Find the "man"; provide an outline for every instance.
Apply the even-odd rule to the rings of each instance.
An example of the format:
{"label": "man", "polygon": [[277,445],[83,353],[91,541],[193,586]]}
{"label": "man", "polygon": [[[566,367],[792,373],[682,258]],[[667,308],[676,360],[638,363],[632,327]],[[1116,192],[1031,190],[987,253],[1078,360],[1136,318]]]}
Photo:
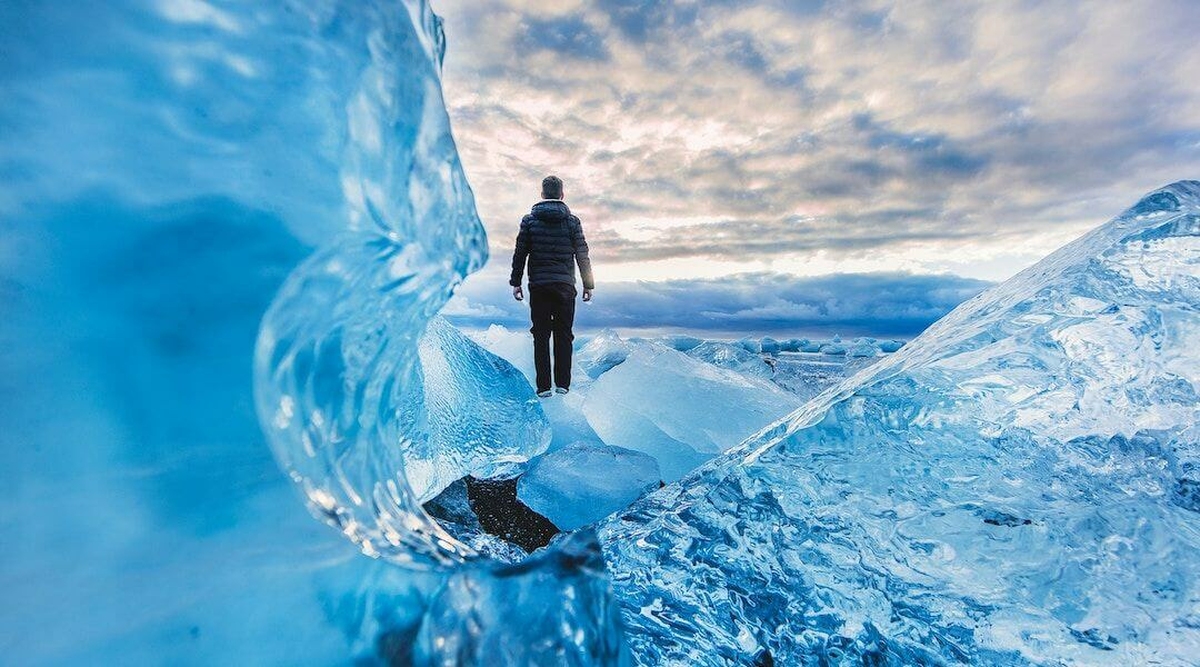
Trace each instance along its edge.
{"label": "man", "polygon": [[554,384],[558,393],[566,394],[570,388],[573,345],[573,323],[575,307],[575,263],[579,268],[583,286],[582,300],[591,301],[594,283],[588,248],[580,222],[563,201],[563,181],[552,175],[542,180],[542,198],[522,220],[516,242],[510,279],[514,298],[520,302],[524,297],[521,285],[522,274],[528,261],[528,278],[536,375],[537,395],[542,398],[551,397],[551,367],[550,340],[553,335],[554,361]]}

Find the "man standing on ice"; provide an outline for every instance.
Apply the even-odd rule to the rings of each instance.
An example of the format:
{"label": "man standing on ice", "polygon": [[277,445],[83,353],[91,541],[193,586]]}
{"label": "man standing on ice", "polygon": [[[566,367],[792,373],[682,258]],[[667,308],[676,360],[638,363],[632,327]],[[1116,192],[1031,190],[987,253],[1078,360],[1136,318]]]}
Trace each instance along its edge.
{"label": "man standing on ice", "polygon": [[528,259],[528,280],[538,397],[551,397],[551,369],[550,340],[553,335],[554,365],[554,384],[558,393],[565,394],[569,391],[573,348],[573,324],[575,308],[575,266],[577,262],[583,285],[582,299],[586,302],[591,300],[594,283],[588,248],[580,220],[572,214],[563,200],[563,181],[552,175],[542,180],[542,198],[522,220],[516,242],[510,279],[514,298],[520,302],[524,297],[520,281]]}

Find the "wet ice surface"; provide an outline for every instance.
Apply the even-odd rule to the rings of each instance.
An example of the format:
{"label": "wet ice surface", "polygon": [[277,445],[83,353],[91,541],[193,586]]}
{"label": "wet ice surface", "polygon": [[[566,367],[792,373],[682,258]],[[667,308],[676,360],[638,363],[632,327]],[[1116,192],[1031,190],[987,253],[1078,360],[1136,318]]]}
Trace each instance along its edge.
{"label": "wet ice surface", "polygon": [[1200,182],[1184,182],[1151,195],[1119,217],[1001,285],[965,303],[897,353],[825,393],[768,431],[604,523],[600,533],[637,662],[644,665],[738,663],[768,651],[778,664],[971,662],[993,664],[1189,664],[1199,648],[1200,507],[1195,504],[1200,333]]}

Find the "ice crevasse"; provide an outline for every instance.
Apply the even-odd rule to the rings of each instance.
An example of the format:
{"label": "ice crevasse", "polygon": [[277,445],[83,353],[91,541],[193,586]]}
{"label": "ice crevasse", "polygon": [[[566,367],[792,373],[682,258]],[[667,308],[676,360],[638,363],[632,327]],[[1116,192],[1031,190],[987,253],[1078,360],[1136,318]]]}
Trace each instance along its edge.
{"label": "ice crevasse", "polygon": [[[496,474],[546,449],[546,423],[517,370],[480,350],[435,316],[459,281],[486,261],[486,241],[453,144],[440,90],[441,26],[424,2],[115,2],[86,6],[0,5],[0,35],[5,45],[0,274],[6,316],[0,319],[0,471],[11,509],[1,515],[4,655],[18,664],[94,663],[693,664],[1187,663],[1200,649],[1197,580],[1197,382],[1200,183],[1182,182],[1153,193],[1122,215],[1014,278],[959,307],[915,341],[687,476],[514,565],[494,563],[427,516],[420,503],[461,474]],[[466,400],[489,418],[465,422],[450,407]],[[300,511],[291,485],[321,524]]]}

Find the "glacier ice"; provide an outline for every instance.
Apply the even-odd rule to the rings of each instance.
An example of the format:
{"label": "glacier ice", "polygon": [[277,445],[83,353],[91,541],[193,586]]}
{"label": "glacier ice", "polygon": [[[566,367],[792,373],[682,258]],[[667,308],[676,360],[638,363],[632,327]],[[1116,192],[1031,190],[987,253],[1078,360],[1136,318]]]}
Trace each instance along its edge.
{"label": "glacier ice", "polygon": [[660,487],[661,476],[657,461],[647,454],[604,444],[596,441],[580,441],[534,460],[518,482],[518,498],[535,511],[545,516],[561,529],[572,530],[591,524],[625,507],[649,490]]}
{"label": "glacier ice", "polygon": [[[408,480],[405,456],[428,461],[429,445],[463,425],[437,405],[462,399],[470,385],[419,364],[421,333],[456,283],[486,259],[486,241],[449,132],[438,73],[444,42],[439,21],[424,2],[159,2],[115,0],[101,4],[0,3],[0,39],[4,42],[0,261],[0,473],[8,510],[0,514],[3,652],[5,664],[369,664],[423,655],[412,649],[455,621],[439,592],[462,567],[486,585],[491,576],[536,595],[539,580],[581,578],[599,596],[607,595],[600,563],[580,549],[502,572],[427,518]],[[610,617],[545,594],[540,608],[558,604],[557,639],[541,635],[511,660],[573,651],[601,664],[621,635]],[[530,454],[541,446],[535,417],[472,431]],[[312,520],[295,500],[291,478],[316,512],[385,560],[365,558],[340,534]],[[447,335],[431,341],[434,359],[486,359]],[[261,416],[288,474],[282,474],[263,438]],[[520,392],[497,397],[522,412]],[[257,332],[257,396],[252,394]],[[506,368],[483,377],[511,378]]]}
{"label": "glacier ice", "polygon": [[750,376],[769,380],[774,374],[774,369],[765,361],[761,355],[749,351],[739,345],[718,341],[707,341],[685,352],[689,356],[723,368],[731,369]]}
{"label": "glacier ice", "polygon": [[1005,282],[962,304],[916,339],[675,484],[652,494],[600,525],[601,539],[636,660],[645,665],[742,664],[769,654],[777,664],[946,664],[1190,664],[1200,644],[1197,603],[1200,598],[1200,515],[1195,500],[1200,371],[1200,183],[1189,180],[1150,194],[1131,209]]}
{"label": "glacier ice", "polygon": [[681,352],[686,352],[696,347],[705,341],[695,336],[683,334],[669,334],[661,338],[661,342],[669,347]]}
{"label": "glacier ice", "polygon": [[781,351],[780,343],[773,338],[768,336],[761,339],[758,346],[760,351],[764,354],[775,354]]}
{"label": "glacier ice", "polygon": [[427,439],[420,451],[410,450],[405,457],[405,477],[420,502],[429,500],[459,478],[468,475],[483,478],[510,476],[519,470],[519,465],[546,450],[551,440],[550,426],[532,388],[521,372],[505,360],[488,352],[440,317],[435,317],[429,324],[420,341],[418,352],[424,383],[424,403],[428,416]]}
{"label": "glacier ice", "polygon": [[586,667],[594,665],[624,666],[630,663],[628,648],[611,628],[620,627],[620,610],[613,602],[600,549],[591,530],[568,534],[549,549],[538,552],[520,564],[502,567],[469,565],[456,569],[432,599],[412,648],[411,664],[444,666],[477,665],[551,666]]}
{"label": "glacier ice", "polygon": [[[622,664],[627,636],[639,664],[825,663],[1189,664],[1199,650],[1196,577],[1200,484],[1197,421],[1198,183],[1180,183],[1150,195],[1124,215],[955,311],[924,334],[723,456],[719,452],[784,411],[771,385],[682,355],[702,342],[679,335],[667,346],[631,340],[627,357],[537,413],[513,372],[432,318],[459,280],[486,260],[486,242],[449,133],[437,72],[445,39],[425,2],[112,2],[84,4],[0,3],[0,38],[4,43],[0,275],[0,480],[6,491],[0,570],[4,661],[16,664],[539,664]],[[525,560],[472,525],[448,530],[426,514],[422,501],[461,471],[511,475],[522,459],[601,437],[669,454],[677,477],[706,456],[718,458],[602,522],[599,533],[568,533]],[[738,344],[793,371],[829,341],[745,341]],[[464,400],[487,401],[488,422],[472,424],[446,408]],[[459,433],[495,446],[485,459],[460,448]],[[504,390],[480,397],[474,380],[499,382]],[[339,533],[304,515],[291,484],[316,515]],[[441,508],[470,525],[460,504]]]}
{"label": "glacier ice", "polygon": [[677,479],[703,461],[735,445],[749,434],[798,407],[800,399],[771,383],[699,361],[668,347],[652,343],[634,345],[624,362],[600,376],[587,390],[582,409],[590,425],[606,444],[647,453],[658,461],[664,480],[671,481]]}
{"label": "glacier ice", "polygon": [[588,341],[576,352],[574,362],[589,378],[594,379],[615,367],[624,361],[630,352],[631,344],[623,339],[614,331],[610,329],[604,329]]}

